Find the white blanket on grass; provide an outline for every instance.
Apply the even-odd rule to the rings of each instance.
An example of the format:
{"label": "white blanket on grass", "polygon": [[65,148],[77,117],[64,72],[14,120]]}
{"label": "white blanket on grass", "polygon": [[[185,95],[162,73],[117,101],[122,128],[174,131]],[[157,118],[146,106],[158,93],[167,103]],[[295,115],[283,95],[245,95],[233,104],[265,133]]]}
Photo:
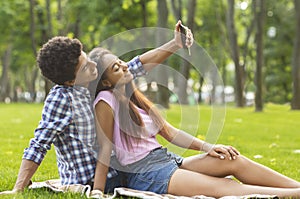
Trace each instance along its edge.
{"label": "white blanket on grass", "polygon": [[[93,193],[90,186],[88,185],[72,184],[74,185],[61,185],[60,180],[58,179],[52,179],[54,180],[49,180],[41,182],[34,182],[28,187],[29,189],[46,188],[51,190],[55,192],[68,192],[79,193],[83,196],[84,195],[88,198],[109,199],[113,199],[118,198],[121,196],[126,198],[129,197],[144,199],[215,199],[212,197],[205,196],[203,195],[199,195],[190,197],[182,196],[176,196],[168,194],[157,194],[152,192],[146,191],[140,191],[122,187],[114,189],[114,194],[110,195]],[[251,194],[253,195],[237,196],[225,196],[220,199],[267,199],[271,198],[276,199],[279,197],[271,195],[265,195]]]}

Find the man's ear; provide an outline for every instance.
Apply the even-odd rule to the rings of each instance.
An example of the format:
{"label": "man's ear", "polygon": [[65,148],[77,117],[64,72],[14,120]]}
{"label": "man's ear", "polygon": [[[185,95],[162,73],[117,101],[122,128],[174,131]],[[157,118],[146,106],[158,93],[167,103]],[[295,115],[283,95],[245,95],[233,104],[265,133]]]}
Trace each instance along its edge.
{"label": "man's ear", "polygon": [[103,86],[107,87],[111,87],[113,85],[108,81],[110,80],[102,80],[102,82]]}

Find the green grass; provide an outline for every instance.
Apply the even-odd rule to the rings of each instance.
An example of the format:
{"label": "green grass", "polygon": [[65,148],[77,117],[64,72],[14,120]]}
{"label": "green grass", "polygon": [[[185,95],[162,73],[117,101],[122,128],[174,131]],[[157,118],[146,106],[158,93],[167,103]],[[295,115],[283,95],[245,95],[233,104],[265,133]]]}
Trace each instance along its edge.
{"label": "green grass", "polygon": [[[289,106],[281,105],[267,104],[263,113],[255,113],[253,107],[240,109],[233,107],[225,107],[226,114],[223,126],[221,122],[222,132],[218,139],[218,143],[233,145],[243,154],[251,159],[270,167],[288,176],[300,181],[300,154],[294,153],[294,150],[300,149],[300,111],[291,111]],[[23,150],[28,146],[29,140],[33,135],[34,130],[38,124],[41,114],[42,104],[0,104],[0,184],[0,191],[9,190],[13,188],[21,161]],[[168,110],[163,113],[170,123],[201,138],[205,138],[209,127],[216,125],[211,122],[211,117],[217,112],[212,112],[212,107],[201,105],[199,109],[195,106],[184,106],[172,105],[170,110]],[[33,181],[41,181],[49,179],[59,178],[56,165],[55,151],[51,149],[37,172],[34,176]],[[48,192],[44,190],[36,190],[34,191],[27,191],[23,194],[19,194],[16,198],[78,198],[80,195],[69,194],[65,195]],[[184,156],[196,154],[196,152],[187,150],[181,150],[170,145],[166,145],[172,150],[184,155]],[[255,155],[261,155],[263,158],[255,159]],[[162,144],[166,144],[161,138],[160,140]],[[13,198],[4,196],[0,198]]]}

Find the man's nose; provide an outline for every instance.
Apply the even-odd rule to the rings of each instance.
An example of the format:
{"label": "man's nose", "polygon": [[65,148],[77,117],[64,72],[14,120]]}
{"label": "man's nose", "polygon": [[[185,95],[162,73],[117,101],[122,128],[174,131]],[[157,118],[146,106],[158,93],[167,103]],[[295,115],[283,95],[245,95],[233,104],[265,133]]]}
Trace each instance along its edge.
{"label": "man's nose", "polygon": [[94,66],[91,68],[95,68],[97,65],[97,63],[93,61],[90,61],[92,66]]}

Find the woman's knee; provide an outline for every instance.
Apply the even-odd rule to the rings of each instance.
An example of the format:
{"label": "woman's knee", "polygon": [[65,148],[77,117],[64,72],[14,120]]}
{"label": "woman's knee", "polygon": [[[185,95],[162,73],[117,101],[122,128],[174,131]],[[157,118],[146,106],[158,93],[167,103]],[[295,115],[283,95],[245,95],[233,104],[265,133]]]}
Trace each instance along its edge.
{"label": "woman's knee", "polygon": [[232,170],[233,174],[234,172],[239,170],[241,169],[245,169],[245,166],[249,165],[250,161],[249,159],[242,155],[238,155],[240,156],[237,156],[235,160],[231,160],[230,162],[232,163]]}

